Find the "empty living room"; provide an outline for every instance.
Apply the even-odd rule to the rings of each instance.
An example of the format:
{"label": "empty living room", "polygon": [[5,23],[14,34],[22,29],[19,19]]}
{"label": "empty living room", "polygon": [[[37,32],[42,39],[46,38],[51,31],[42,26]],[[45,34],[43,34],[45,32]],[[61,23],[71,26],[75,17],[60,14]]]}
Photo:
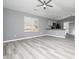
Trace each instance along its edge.
{"label": "empty living room", "polygon": [[3,59],[75,59],[75,0],[3,0]]}

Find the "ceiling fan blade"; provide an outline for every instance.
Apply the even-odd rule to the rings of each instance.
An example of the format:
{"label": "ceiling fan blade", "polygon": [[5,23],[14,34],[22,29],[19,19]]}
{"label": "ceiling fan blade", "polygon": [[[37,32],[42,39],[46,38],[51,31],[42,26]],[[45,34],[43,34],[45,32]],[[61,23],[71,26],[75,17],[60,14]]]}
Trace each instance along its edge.
{"label": "ceiling fan blade", "polygon": [[37,7],[44,6],[42,5],[37,5]]}
{"label": "ceiling fan blade", "polygon": [[50,1],[46,2],[47,5],[49,3],[53,0],[48,0]]}
{"label": "ceiling fan blade", "polygon": [[41,3],[44,4],[41,0],[37,0]]}
{"label": "ceiling fan blade", "polygon": [[45,6],[54,7],[51,5],[47,5]]}

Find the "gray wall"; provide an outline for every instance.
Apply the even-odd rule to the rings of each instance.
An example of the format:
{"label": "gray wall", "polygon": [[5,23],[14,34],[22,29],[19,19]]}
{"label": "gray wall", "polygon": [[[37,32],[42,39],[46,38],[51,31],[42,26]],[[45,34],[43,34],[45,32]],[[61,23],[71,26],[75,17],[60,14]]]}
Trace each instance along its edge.
{"label": "gray wall", "polygon": [[[3,32],[4,30],[3,35],[3,39],[4,41],[9,40],[11,40],[17,38],[27,37],[32,36],[41,35],[42,33],[42,35],[46,33],[46,29],[48,25],[47,22],[48,24],[48,19],[41,17],[33,15],[26,13],[21,12],[12,10],[5,8],[3,10]],[[32,32],[28,33],[24,32],[24,16],[34,17],[39,19],[39,30],[41,31],[37,32]],[[13,36],[17,35],[16,36],[16,37]],[[28,20],[27,19],[27,21],[28,21]]]}
{"label": "gray wall", "polygon": [[75,23],[70,23],[69,26],[69,34],[75,35]]}
{"label": "gray wall", "polygon": [[60,20],[58,21],[61,22],[73,21],[75,22],[75,16],[71,16]]}

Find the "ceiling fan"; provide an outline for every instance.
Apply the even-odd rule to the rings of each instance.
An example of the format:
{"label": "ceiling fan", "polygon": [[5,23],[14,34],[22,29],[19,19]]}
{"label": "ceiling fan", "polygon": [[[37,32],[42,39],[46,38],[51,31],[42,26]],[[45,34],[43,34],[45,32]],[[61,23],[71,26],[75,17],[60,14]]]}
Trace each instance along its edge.
{"label": "ceiling fan", "polygon": [[38,0],[41,4],[42,5],[37,5],[37,7],[43,6],[44,11],[48,5],[48,7],[52,7],[54,6],[48,4],[53,0],[46,1],[44,0],[45,1]]}

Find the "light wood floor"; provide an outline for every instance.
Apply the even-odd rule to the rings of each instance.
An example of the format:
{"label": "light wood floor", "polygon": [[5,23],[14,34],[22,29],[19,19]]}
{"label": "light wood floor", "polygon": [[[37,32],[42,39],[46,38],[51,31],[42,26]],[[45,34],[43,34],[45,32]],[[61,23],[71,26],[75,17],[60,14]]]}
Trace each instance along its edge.
{"label": "light wood floor", "polygon": [[28,39],[24,40],[15,42],[7,43],[9,44],[5,47],[3,48],[6,50],[6,54],[4,55],[4,59],[75,59],[75,43],[74,39],[66,38],[67,39],[53,37],[49,36],[43,36],[45,37],[41,37],[30,39],[26,40]]}

